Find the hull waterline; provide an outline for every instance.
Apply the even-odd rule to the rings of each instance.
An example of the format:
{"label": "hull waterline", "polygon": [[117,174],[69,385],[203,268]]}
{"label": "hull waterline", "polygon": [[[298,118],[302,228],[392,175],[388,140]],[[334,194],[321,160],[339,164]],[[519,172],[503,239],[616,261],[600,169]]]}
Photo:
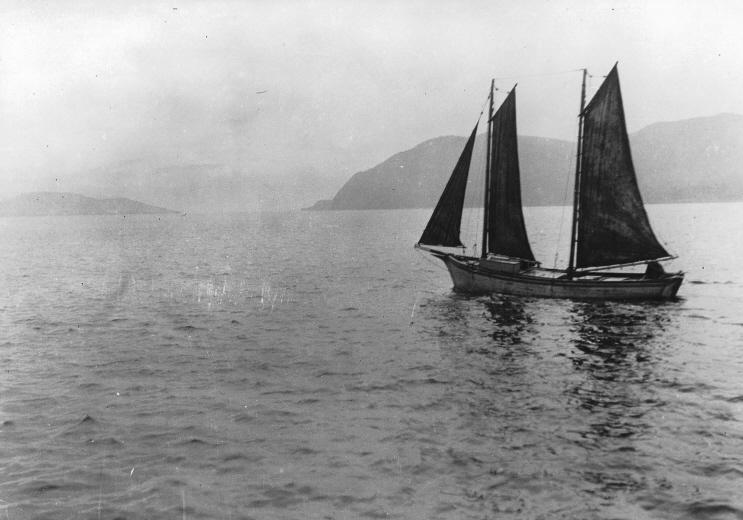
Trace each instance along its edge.
{"label": "hull waterline", "polygon": [[683,280],[683,273],[669,274],[656,279],[648,278],[641,275],[595,274],[569,279],[563,271],[536,268],[516,273],[503,273],[482,268],[477,260],[458,258],[452,255],[436,255],[444,262],[451,276],[456,291],[477,294],[499,293],[504,294],[550,298],[617,300],[653,300],[674,298]]}

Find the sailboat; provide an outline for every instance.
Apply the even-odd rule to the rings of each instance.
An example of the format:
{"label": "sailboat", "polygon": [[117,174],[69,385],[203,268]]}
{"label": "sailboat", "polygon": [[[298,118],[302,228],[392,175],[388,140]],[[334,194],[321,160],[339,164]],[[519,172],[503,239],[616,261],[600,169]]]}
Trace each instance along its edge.
{"label": "sailboat", "polygon": [[[683,272],[666,273],[659,262],[673,258],[659,242],[652,229],[642,201],[632,160],[616,64],[602,83],[589,103],[585,104],[587,71],[583,69],[578,131],[578,143],[569,259],[567,269],[545,268],[534,257],[527,234],[522,210],[516,126],[516,91],[514,87],[494,114],[494,82],[491,82],[489,101],[483,226],[480,256],[466,256],[460,236],[460,230],[469,168],[479,121],[472,132],[432,215],[416,247],[426,251],[444,262],[452,278],[455,290],[470,293],[496,293],[540,297],[611,300],[620,299],[670,299],[675,297],[683,279]],[[643,272],[630,272],[624,267],[646,265]],[[448,252],[443,248],[463,248],[463,254]]]}

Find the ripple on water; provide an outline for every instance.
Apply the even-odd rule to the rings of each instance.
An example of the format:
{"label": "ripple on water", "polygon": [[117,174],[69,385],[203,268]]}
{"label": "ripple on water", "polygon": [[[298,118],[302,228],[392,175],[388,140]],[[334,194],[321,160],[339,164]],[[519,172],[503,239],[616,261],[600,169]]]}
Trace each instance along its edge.
{"label": "ripple on water", "polygon": [[[683,256],[689,274],[680,300],[664,304],[572,302],[451,294],[447,272],[421,261],[405,243],[414,241],[431,211],[373,211],[126,218],[110,217],[9,222],[3,225],[3,326],[0,336],[4,372],[0,387],[0,466],[0,518],[253,518],[257,519],[344,518],[743,518],[740,404],[743,400],[738,281],[743,255],[729,254],[729,265],[701,270],[707,251],[735,241],[716,241]],[[651,207],[654,224],[696,229],[688,216],[700,208]],[[556,236],[560,209],[527,208],[527,215],[546,236]],[[729,220],[723,210],[712,208],[701,241]]]}

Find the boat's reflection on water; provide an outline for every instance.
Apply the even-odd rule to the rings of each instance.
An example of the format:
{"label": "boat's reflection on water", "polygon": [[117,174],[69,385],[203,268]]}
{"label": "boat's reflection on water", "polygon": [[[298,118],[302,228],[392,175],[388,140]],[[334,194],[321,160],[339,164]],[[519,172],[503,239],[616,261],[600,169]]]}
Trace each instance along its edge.
{"label": "boat's reflection on water", "polygon": [[662,357],[667,344],[667,330],[672,320],[672,303],[581,302],[571,305],[572,348],[569,357],[576,372],[565,387],[565,396],[573,411],[574,423],[566,436],[579,449],[573,469],[582,480],[602,496],[611,496],[617,492],[640,491],[646,484],[642,476],[646,469],[642,467],[644,441],[652,438],[663,401],[657,394],[658,365],[662,364]]}
{"label": "boat's reflection on water", "polygon": [[500,295],[474,297],[453,294],[446,298],[425,302],[426,312],[439,336],[456,338],[455,344],[467,350],[470,346],[479,345],[478,352],[495,354],[509,346],[526,345],[534,347],[536,354],[554,353],[568,357],[579,372],[589,373],[596,379],[611,381],[635,377],[657,358],[669,342],[666,334],[674,317],[675,302],[608,302],[553,300]]}
{"label": "boat's reflection on water", "polygon": [[497,343],[514,345],[522,343],[529,327],[533,324],[534,320],[532,313],[526,308],[531,301],[522,298],[504,297],[494,297],[485,302],[485,308],[490,321],[497,326],[493,329],[491,336]]}
{"label": "boat's reflection on water", "polygon": [[654,439],[662,425],[665,401],[660,381],[668,377],[665,358],[675,336],[676,303],[587,302],[497,296],[466,297],[456,295],[427,302],[426,315],[435,326],[435,339],[452,383],[444,400],[455,405],[458,417],[451,425],[466,438],[478,440],[459,448],[499,469],[496,476],[481,474],[482,468],[466,468],[461,481],[472,487],[473,475],[480,475],[477,485],[496,505],[522,495],[523,482],[530,481],[539,492],[588,497],[595,501],[612,500],[617,496],[635,492],[646,497],[654,469],[645,462],[656,457]]}
{"label": "boat's reflection on water", "polygon": [[631,415],[633,419],[639,419],[653,402],[651,382],[655,368],[667,346],[666,330],[672,320],[671,303],[579,302],[570,307],[570,325],[573,332],[569,357],[579,377],[570,379],[574,382],[567,387],[570,395],[574,396],[582,409],[598,414],[605,412],[610,424],[602,425],[595,423],[597,435],[626,436],[630,433],[622,425],[624,416]]}
{"label": "boat's reflection on water", "polygon": [[[427,302],[427,312],[435,324],[436,340],[443,349],[445,357],[458,359],[461,364],[489,362],[518,359],[527,371],[555,377],[555,388],[567,388],[567,392],[575,398],[582,409],[597,410],[603,407],[632,407],[622,399],[635,399],[633,392],[652,376],[653,368],[661,358],[670,341],[675,302],[603,302],[535,299],[511,296],[471,297],[453,295],[445,299]],[[648,395],[636,397],[647,402]],[[471,354],[480,355],[479,359],[471,359]],[[538,366],[549,362],[550,366]]]}
{"label": "boat's reflection on water", "polygon": [[616,367],[624,365],[629,358],[634,356],[635,360],[640,361],[652,358],[653,353],[649,349],[663,333],[670,320],[669,307],[673,303],[661,302],[631,303],[614,302],[576,302],[570,308],[571,324],[576,336],[572,343],[584,356],[579,355],[572,358],[579,369],[586,363],[606,376],[611,377]]}
{"label": "boat's reflection on water", "polygon": [[437,341],[445,343],[444,347],[452,351],[448,353],[454,357],[476,353],[489,358],[496,359],[508,354],[525,355],[529,353],[529,338],[535,334],[535,317],[534,301],[512,296],[484,296],[474,297],[452,293],[451,297],[427,303],[437,323],[435,327],[438,336]]}

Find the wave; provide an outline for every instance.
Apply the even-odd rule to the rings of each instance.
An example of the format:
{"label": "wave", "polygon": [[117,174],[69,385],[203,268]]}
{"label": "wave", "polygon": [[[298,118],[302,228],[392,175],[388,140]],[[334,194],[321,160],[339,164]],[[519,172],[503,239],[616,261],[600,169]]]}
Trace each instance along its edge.
{"label": "wave", "polygon": [[699,519],[735,518],[743,518],[743,509],[738,508],[726,503],[715,500],[707,500],[703,501],[696,501],[684,507],[690,518]]}
{"label": "wave", "polygon": [[208,330],[207,328],[190,325],[181,325],[183,326],[178,326],[174,328],[174,330],[181,331],[189,332],[196,331],[201,331]]}
{"label": "wave", "polygon": [[98,439],[89,439],[87,443],[109,447],[120,447],[125,446],[123,442],[113,437],[106,437]]}

